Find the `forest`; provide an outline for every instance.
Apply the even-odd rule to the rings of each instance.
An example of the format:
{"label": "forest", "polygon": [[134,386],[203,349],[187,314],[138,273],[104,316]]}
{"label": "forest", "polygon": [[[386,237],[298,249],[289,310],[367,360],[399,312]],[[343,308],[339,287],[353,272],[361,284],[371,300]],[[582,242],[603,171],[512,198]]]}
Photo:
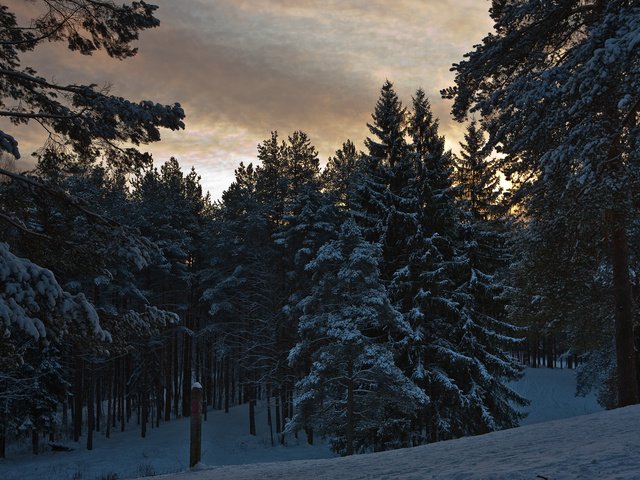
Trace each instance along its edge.
{"label": "forest", "polygon": [[[597,391],[600,404],[610,408],[639,403],[637,299],[640,294],[639,76],[640,8],[635,1],[491,1],[495,30],[453,67],[455,84],[440,93],[452,102],[452,115],[467,129],[457,155],[447,148],[425,90],[417,89],[410,99],[401,99],[387,79],[373,103],[363,150],[347,138],[323,167],[308,132],[275,132],[258,144],[255,163],[238,165],[233,182],[216,201],[204,192],[196,170],[184,171],[177,158],[156,166],[143,145],[160,140],[160,129],[183,130],[185,113],[181,106],[129,101],[93,85],[59,84],[22,65],[22,56],[48,42],[59,42],[78,54],[104,53],[122,61],[138,53],[132,45],[142,31],[159,26],[154,6],[138,1],[123,5],[89,0],[47,0],[48,7],[24,29],[11,9],[0,5],[0,116],[6,119],[0,137],[0,455],[19,436],[30,435],[34,455],[47,444],[70,439],[92,449],[94,433],[137,428],[143,438],[165,422],[190,415],[192,382],[203,384],[203,412],[246,404],[250,431],[255,434],[255,402],[267,401],[273,444],[297,436],[328,438],[334,451],[342,455],[407,447],[517,426],[526,401],[507,386],[522,375],[523,365],[578,368],[579,391]],[[8,133],[11,127],[29,123],[45,129],[48,135],[33,170],[23,171],[19,140]]]}

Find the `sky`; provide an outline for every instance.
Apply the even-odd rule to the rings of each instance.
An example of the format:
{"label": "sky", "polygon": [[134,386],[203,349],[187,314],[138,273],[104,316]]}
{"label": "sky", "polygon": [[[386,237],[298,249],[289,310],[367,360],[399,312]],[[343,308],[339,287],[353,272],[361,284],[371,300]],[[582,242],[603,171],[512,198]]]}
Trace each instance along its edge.
{"label": "sky", "polygon": [[[454,83],[450,68],[491,30],[487,0],[148,0],[158,6],[159,28],[141,33],[138,56],[120,62],[100,53],[88,58],[48,43],[23,59],[23,65],[33,66],[40,74],[61,82],[110,84],[112,93],[135,101],[146,99],[168,104],[179,102],[186,111],[186,130],[177,132],[162,131],[163,141],[147,147],[158,165],[175,155],[185,171],[193,166],[202,177],[203,187],[217,199],[233,180],[233,171],[241,161],[255,163],[257,146],[276,129],[282,139],[299,129],[306,132],[317,149],[322,164],[349,138],[361,148],[380,89],[385,79],[392,81],[403,103],[408,106],[417,88],[422,87],[430,98],[449,147],[456,150],[465,128],[449,118],[450,101],[440,100],[439,90]],[[17,167],[29,166],[29,153],[41,145],[43,132],[29,127],[8,130],[19,140],[22,156]],[[26,8],[24,0],[3,1],[12,9]]]}

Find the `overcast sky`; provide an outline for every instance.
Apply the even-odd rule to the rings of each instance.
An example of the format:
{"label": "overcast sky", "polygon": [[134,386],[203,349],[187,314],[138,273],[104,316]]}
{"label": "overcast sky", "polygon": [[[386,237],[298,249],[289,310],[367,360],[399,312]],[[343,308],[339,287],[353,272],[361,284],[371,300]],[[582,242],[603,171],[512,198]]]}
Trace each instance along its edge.
{"label": "overcast sky", "polygon": [[[185,132],[163,132],[163,142],[150,147],[158,164],[175,155],[186,170],[193,165],[201,175],[203,184],[216,199],[233,179],[233,171],[240,161],[255,161],[256,146],[276,129],[283,137],[298,129],[307,132],[319,152],[322,164],[349,137],[360,147],[368,132],[366,126],[385,78],[392,81],[406,106],[419,86],[429,95],[451,149],[456,147],[463,127],[449,119],[449,102],[440,100],[438,90],[452,84],[451,65],[492,29],[486,0],[149,0],[160,7],[157,14],[162,26],[142,34],[137,57],[122,62],[99,55],[88,58],[46,45],[23,62],[60,81],[112,84],[112,93],[135,100],[149,99],[163,103],[181,102],[187,114]],[[20,142],[23,157],[20,164],[40,141],[34,131],[14,131]],[[10,8],[18,8],[25,0],[10,0]]]}

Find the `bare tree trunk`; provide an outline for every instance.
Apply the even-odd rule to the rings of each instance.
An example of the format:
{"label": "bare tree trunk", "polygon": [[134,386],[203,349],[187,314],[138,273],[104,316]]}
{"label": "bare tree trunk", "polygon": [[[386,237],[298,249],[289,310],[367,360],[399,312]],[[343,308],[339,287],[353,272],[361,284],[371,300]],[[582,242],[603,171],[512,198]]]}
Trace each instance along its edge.
{"label": "bare tree trunk", "polygon": [[223,360],[224,364],[224,388],[225,392],[224,403],[224,409],[225,413],[229,413],[230,389],[230,364],[229,366],[230,361],[228,357],[229,356],[225,356]]}
{"label": "bare tree trunk", "polygon": [[141,409],[141,437],[144,438],[146,437],[147,425],[149,414],[149,394],[145,391],[140,395]]}
{"label": "bare tree trunk", "polygon": [[165,406],[164,419],[166,422],[170,421],[171,414],[172,394],[172,348],[174,342],[170,341],[166,351],[165,360]]}
{"label": "bare tree trunk", "polygon": [[174,417],[178,419],[180,410],[179,406],[180,398],[179,364],[178,343],[178,338],[177,334],[174,334],[173,339],[172,357],[173,359],[173,381],[174,393],[173,397],[174,407]]}
{"label": "bare tree trunk", "polygon": [[546,338],[546,354],[547,358],[546,362],[547,364],[547,368],[554,368],[554,338],[552,334],[548,334]]}
{"label": "bare tree trunk", "polygon": [[94,398],[94,378],[91,372],[88,379],[87,394],[87,405],[88,409],[87,420],[87,439],[86,446],[87,450],[93,450],[93,433],[95,425]]}
{"label": "bare tree trunk", "polygon": [[267,423],[269,428],[270,434],[271,444],[272,448],[274,446],[273,425],[271,409],[271,392],[268,386],[267,387]]}
{"label": "bare tree trunk", "polygon": [[[183,357],[182,400],[182,416],[186,417],[190,416],[190,405],[191,383],[192,372],[191,365],[191,347],[192,343],[191,338],[186,332],[183,336]],[[187,328],[189,328],[191,324],[187,324]]]}
{"label": "bare tree trunk", "polygon": [[108,387],[107,396],[108,396],[107,403],[107,416],[106,421],[105,432],[106,438],[110,438],[111,431],[113,418],[112,409],[114,389],[114,374],[113,370],[110,365],[108,370],[107,377],[107,389]]}
{"label": "bare tree trunk", "polygon": [[[6,427],[3,419],[0,422],[0,458],[6,458]],[[273,440],[272,443],[273,445]]]}
{"label": "bare tree trunk", "polygon": [[39,433],[34,427],[31,432],[32,448],[32,452],[35,456],[39,454]]}
{"label": "bare tree trunk", "polygon": [[625,221],[622,214],[617,212],[611,213],[612,229],[612,249],[613,283],[615,303],[615,332],[618,386],[618,407],[639,403],[636,357],[633,330],[633,302],[631,284],[629,276],[628,253],[628,246]]}
{"label": "bare tree trunk", "polygon": [[275,415],[276,433],[279,434],[281,433],[281,421],[280,400],[280,395],[278,391],[276,391],[275,394]]}
{"label": "bare tree trunk", "polygon": [[76,355],[74,365],[74,407],[73,411],[74,429],[74,441],[78,442],[81,435],[82,425],[83,394],[83,359]]}
{"label": "bare tree trunk", "polygon": [[348,376],[347,383],[348,381],[347,402],[347,414],[346,449],[346,455],[353,455],[354,451],[354,433],[355,429],[354,408],[354,392],[353,369],[353,363],[350,358],[348,361]]}
{"label": "bare tree trunk", "polygon": [[100,389],[101,380],[99,377],[95,382],[95,431],[98,432],[100,431],[100,423],[102,407],[101,388]]}
{"label": "bare tree trunk", "polygon": [[250,435],[256,435],[256,429],[255,412],[256,400],[252,398],[249,401],[249,425]]}

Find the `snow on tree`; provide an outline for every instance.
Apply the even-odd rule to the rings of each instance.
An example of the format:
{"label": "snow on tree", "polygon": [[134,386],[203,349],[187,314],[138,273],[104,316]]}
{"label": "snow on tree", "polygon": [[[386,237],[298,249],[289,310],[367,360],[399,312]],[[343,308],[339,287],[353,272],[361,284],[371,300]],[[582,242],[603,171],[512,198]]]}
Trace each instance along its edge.
{"label": "snow on tree", "polygon": [[402,179],[394,180],[396,169],[404,170],[398,165],[405,162],[408,151],[405,138],[406,130],[406,111],[398,97],[391,82],[387,80],[383,85],[372,115],[373,122],[366,125],[373,136],[366,138],[364,143],[369,153],[362,158],[362,164],[355,186],[357,193],[353,212],[362,228],[366,239],[373,242],[380,242],[386,234],[386,226],[390,210],[396,202],[390,189],[391,185],[401,183]]}
{"label": "snow on tree", "polygon": [[408,244],[405,267],[395,270],[389,289],[416,333],[417,341],[412,342],[407,369],[414,381],[422,387],[432,401],[420,414],[417,425],[418,441],[433,441],[514,426],[519,417],[511,404],[523,401],[505,385],[506,380],[518,378],[520,371],[506,350],[517,343],[514,328],[505,321],[502,304],[487,301],[503,291],[494,269],[483,272],[475,257],[476,246],[484,243],[484,233],[477,228],[470,229],[464,220],[464,213],[455,202],[454,194],[457,190],[452,186],[453,156],[444,147],[444,138],[438,135],[438,120],[433,117],[428,99],[419,89],[413,99],[413,110],[409,119],[415,179],[411,184],[416,205],[414,234],[406,237]]}
{"label": "snow on tree", "polygon": [[638,212],[634,200],[638,190],[638,114],[640,103],[637,93],[640,6],[628,0],[544,2],[532,0],[514,2],[492,1],[491,13],[495,29],[456,66],[456,86],[442,91],[445,97],[454,99],[453,114],[461,121],[470,110],[482,116],[482,125],[489,135],[489,148],[495,147],[502,155],[501,168],[514,183],[514,199],[519,202],[528,216],[540,218],[545,199],[555,201],[558,207],[553,218],[546,218],[544,228],[559,235],[576,248],[568,258],[583,255],[581,248],[592,240],[583,233],[600,230],[595,238],[606,238],[600,249],[609,251],[618,374],[618,402],[620,406],[638,403],[637,361],[634,344],[634,316],[629,263],[629,225]]}
{"label": "snow on tree", "polygon": [[5,341],[19,330],[36,341],[40,340],[47,342],[50,336],[59,341],[70,329],[79,329],[100,340],[107,341],[111,338],[109,333],[102,329],[96,311],[83,294],[71,295],[60,286],[52,272],[37,265],[26,259],[17,257],[11,253],[7,244],[0,242],[0,284],[3,288],[0,292],[0,313]]}
{"label": "snow on tree", "polygon": [[295,403],[297,410],[288,427],[290,431],[302,427],[311,427],[320,433],[333,436],[333,449],[347,456],[358,451],[377,450],[408,444],[408,430],[416,409],[429,402],[424,393],[407,378],[396,364],[396,352],[400,344],[413,334],[410,327],[390,303],[379,277],[380,250],[378,246],[365,241],[359,228],[352,219],[342,225],[339,238],[328,242],[320,248],[316,256],[305,268],[314,274],[311,294],[299,303],[303,313],[298,326],[298,342],[288,355],[292,365],[307,364],[308,372],[296,385]]}

